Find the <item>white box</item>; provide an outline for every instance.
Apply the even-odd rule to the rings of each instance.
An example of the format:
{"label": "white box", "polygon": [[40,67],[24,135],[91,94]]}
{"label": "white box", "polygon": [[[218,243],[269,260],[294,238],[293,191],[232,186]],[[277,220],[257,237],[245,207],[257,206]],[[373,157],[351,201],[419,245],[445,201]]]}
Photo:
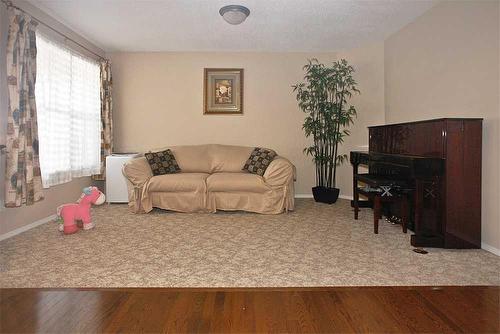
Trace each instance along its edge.
{"label": "white box", "polygon": [[137,155],[137,153],[126,153],[122,154],[116,153],[106,157],[106,201],[109,203],[128,203],[128,194],[126,180],[122,172],[122,168],[125,163]]}

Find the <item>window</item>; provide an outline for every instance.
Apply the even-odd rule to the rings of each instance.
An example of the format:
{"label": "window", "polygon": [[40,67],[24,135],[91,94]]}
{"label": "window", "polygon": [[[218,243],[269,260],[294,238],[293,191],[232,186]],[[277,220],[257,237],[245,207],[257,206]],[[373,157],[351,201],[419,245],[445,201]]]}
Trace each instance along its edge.
{"label": "window", "polygon": [[54,42],[42,34],[37,33],[37,74],[35,91],[38,115],[39,155],[43,186],[47,187],[70,181],[74,177],[87,176],[100,173],[100,150],[101,132],[100,109],[100,69],[98,63],[89,58],[85,58],[69,49]]}

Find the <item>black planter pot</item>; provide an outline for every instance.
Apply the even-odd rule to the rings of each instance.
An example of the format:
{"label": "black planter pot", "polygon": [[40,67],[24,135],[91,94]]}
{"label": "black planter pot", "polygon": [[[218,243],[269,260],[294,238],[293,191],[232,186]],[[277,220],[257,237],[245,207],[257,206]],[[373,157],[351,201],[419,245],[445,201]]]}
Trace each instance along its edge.
{"label": "black planter pot", "polygon": [[316,202],[319,202],[328,204],[332,204],[336,202],[338,198],[340,189],[336,188],[329,188],[321,186],[317,186],[312,188],[313,196]]}

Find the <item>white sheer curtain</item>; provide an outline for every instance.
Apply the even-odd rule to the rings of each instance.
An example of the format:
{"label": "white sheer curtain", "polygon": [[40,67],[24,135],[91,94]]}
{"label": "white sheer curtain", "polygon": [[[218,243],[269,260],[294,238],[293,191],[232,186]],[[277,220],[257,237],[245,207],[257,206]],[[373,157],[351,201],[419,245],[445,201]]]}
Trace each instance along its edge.
{"label": "white sheer curtain", "polygon": [[47,187],[70,181],[74,177],[88,176],[100,173],[100,143],[101,139],[100,102],[100,69],[99,64],[91,59],[85,58],[69,49],[50,40],[45,36],[37,32],[37,72],[35,93],[38,112],[38,120],[40,163],[43,185]]}

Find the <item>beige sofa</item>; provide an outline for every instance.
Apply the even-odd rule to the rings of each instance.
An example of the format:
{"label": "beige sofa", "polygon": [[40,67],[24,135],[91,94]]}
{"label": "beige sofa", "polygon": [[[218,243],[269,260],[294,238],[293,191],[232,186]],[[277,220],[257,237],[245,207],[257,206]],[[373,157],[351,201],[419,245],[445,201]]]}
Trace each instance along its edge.
{"label": "beige sofa", "polygon": [[295,168],[287,159],[278,156],[271,163],[262,176],[243,171],[242,168],[254,148],[250,147],[211,144],[205,145],[168,147],[173,153],[181,169],[181,173],[153,176],[149,164],[143,155],[128,161],[123,168],[123,173],[127,180],[129,195],[129,205],[134,212],[150,212],[154,207],[181,212],[216,212],[216,210],[241,210],[266,214],[277,214],[294,209],[294,190]]}

